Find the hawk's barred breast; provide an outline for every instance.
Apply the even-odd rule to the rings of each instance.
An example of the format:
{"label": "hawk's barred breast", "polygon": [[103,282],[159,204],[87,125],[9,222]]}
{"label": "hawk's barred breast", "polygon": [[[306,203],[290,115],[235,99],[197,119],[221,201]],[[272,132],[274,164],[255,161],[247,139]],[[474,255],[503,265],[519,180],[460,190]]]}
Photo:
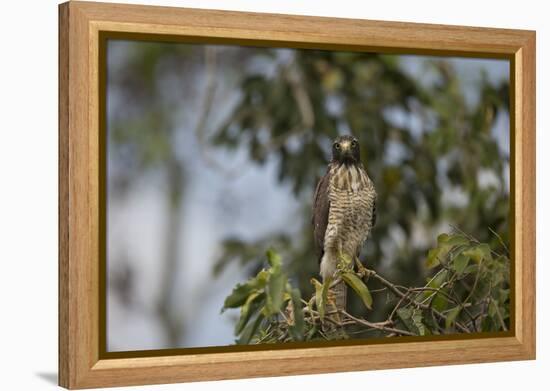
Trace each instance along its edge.
{"label": "hawk's barred breast", "polygon": [[373,184],[362,165],[352,165],[332,163],[329,169],[328,197],[330,205],[328,216],[328,222],[324,238],[324,252],[321,262],[321,275],[325,278],[334,275],[341,253],[351,257],[358,256],[363,244],[367,237],[372,227],[374,208],[376,197],[376,192]]}

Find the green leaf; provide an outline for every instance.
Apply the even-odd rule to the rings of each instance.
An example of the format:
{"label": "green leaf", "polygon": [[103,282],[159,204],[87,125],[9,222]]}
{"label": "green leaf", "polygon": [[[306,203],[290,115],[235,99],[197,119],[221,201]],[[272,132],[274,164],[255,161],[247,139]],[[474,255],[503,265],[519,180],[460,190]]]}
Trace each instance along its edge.
{"label": "green leaf", "polygon": [[456,246],[464,245],[469,243],[469,241],[465,236],[458,234],[442,234],[438,236],[438,244],[441,245],[445,245],[453,247]]}
{"label": "green leaf", "polygon": [[244,304],[241,308],[241,312],[239,320],[235,328],[235,333],[236,335],[240,334],[248,322],[250,318],[262,305],[265,299],[265,293],[261,292],[255,292],[249,296]]}
{"label": "green leaf", "polygon": [[268,272],[265,270],[261,270],[257,275],[257,276],[251,279],[244,284],[237,284],[230,295],[225,299],[223,307],[222,312],[228,308],[237,308],[243,305],[251,294],[265,287],[268,277]]}
{"label": "green leaf", "polygon": [[499,300],[501,303],[505,303],[509,298],[510,294],[510,289],[499,289],[498,294]]}
{"label": "green leaf", "polygon": [[416,327],[415,328],[414,323],[412,320],[413,313],[413,309],[409,307],[403,307],[398,309],[396,313],[399,318],[407,329],[412,332],[417,332]]}
{"label": "green leaf", "polygon": [[471,274],[477,272],[477,271],[479,267],[477,264],[472,264],[468,266],[467,266],[463,272],[465,274]]}
{"label": "green leaf", "polygon": [[237,344],[243,345],[244,344],[249,344],[251,340],[255,334],[263,319],[264,319],[264,315],[260,313],[259,313],[257,317],[255,318],[253,322],[248,323],[247,327],[245,328],[240,337],[237,341]]}
{"label": "green leaf", "polygon": [[440,272],[428,282],[428,287],[430,287],[436,289],[440,287],[446,280],[447,279],[448,271],[444,270]]}
{"label": "green leaf", "polygon": [[457,317],[461,311],[462,310],[461,306],[457,306],[450,310],[446,315],[446,319],[445,324],[447,329],[448,329],[454,324]]}
{"label": "green leaf", "polygon": [[403,307],[397,310],[397,314],[400,319],[408,330],[414,333],[421,335],[427,335],[431,334],[430,330],[424,325],[422,311],[414,309],[410,307]]}
{"label": "green leaf", "polygon": [[351,272],[346,272],[342,274],[342,278],[359,296],[362,300],[364,304],[368,309],[372,309],[372,297],[369,290],[362,280],[355,274]]}
{"label": "green leaf", "polygon": [[472,247],[468,249],[463,252],[464,255],[469,257],[475,261],[476,263],[480,263],[483,259],[488,260],[492,259],[490,247],[486,244],[484,243]]}
{"label": "green leaf", "polygon": [[401,320],[405,322],[406,321],[410,320],[412,316],[412,309],[408,307],[402,307],[397,310],[397,314]]}
{"label": "green leaf", "polygon": [[423,323],[422,321],[423,319],[422,312],[418,310],[414,310],[412,315],[411,317],[414,327],[415,327],[418,334],[422,336],[431,334],[430,332]]}
{"label": "green leaf", "polygon": [[294,323],[289,329],[292,339],[296,341],[300,341],[303,340],[304,328],[305,325],[303,311],[301,301],[301,295],[299,289],[295,288],[291,290],[291,297],[294,319]]}
{"label": "green leaf", "polygon": [[445,233],[438,235],[437,240],[438,244],[442,244],[447,242],[449,239],[449,235]]}
{"label": "green leaf", "polygon": [[454,257],[451,267],[459,274],[462,274],[468,264],[470,258],[465,255],[461,253]]}
{"label": "green leaf", "polygon": [[282,265],[281,256],[272,249],[269,249],[266,254],[268,261],[269,265],[274,269],[280,269]]}
{"label": "green leaf", "polygon": [[224,304],[222,310],[223,311],[228,308],[236,308],[241,306],[246,300],[253,291],[254,289],[250,284],[246,283],[244,284],[239,284],[235,287],[230,295],[225,299]]}
{"label": "green leaf", "polygon": [[327,280],[322,284],[312,277],[311,282],[315,288],[315,297],[316,307],[319,314],[321,320],[323,320],[325,315],[325,311],[328,293],[328,288],[332,279]]}
{"label": "green leaf", "polygon": [[278,313],[281,309],[283,305],[285,291],[284,291],[287,281],[286,275],[279,270],[278,272],[274,272],[270,275],[267,286],[267,303],[266,308],[268,315],[272,315]]}
{"label": "green leaf", "polygon": [[429,269],[433,268],[437,266],[441,263],[441,260],[445,259],[450,251],[455,247],[464,245],[469,244],[469,240],[465,237],[461,235],[455,234],[450,235],[445,233],[438,236],[438,247],[429,250],[427,259],[426,260],[426,267]]}
{"label": "green leaf", "polygon": [[[430,288],[436,289],[440,288],[443,283],[447,280],[448,271],[442,268],[436,275],[429,279],[426,286]],[[435,295],[437,293],[432,290],[425,290],[418,294],[417,299],[419,302],[423,302],[427,299]]]}
{"label": "green leaf", "polygon": [[440,264],[439,255],[441,251],[440,247],[432,249],[429,250],[427,259],[425,264],[428,269],[434,268]]}
{"label": "green leaf", "polygon": [[[436,310],[440,312],[444,311],[447,307],[448,303],[448,301],[444,294],[438,292],[434,297],[431,302],[431,307]],[[443,289],[442,291],[443,293],[447,290]]]}

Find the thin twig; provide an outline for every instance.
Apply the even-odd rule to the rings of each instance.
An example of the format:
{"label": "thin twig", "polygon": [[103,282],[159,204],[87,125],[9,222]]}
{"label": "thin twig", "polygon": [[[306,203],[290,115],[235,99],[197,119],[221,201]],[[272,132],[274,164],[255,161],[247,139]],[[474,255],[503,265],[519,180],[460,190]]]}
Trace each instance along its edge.
{"label": "thin twig", "polygon": [[435,294],[440,294],[445,297],[448,301],[451,301],[458,305],[459,304],[461,304],[461,302],[452,297],[440,289],[443,288],[443,284],[440,288],[422,287],[417,287],[408,289],[412,292],[423,292],[428,291],[433,292],[435,297]]}
{"label": "thin twig", "polygon": [[416,334],[403,330],[387,326],[388,322],[377,323],[373,323],[363,319],[357,318],[353,316],[345,311],[341,311],[342,314],[353,320],[358,323],[371,328],[389,332],[391,332],[403,335],[412,336],[416,336]]}
{"label": "thin twig", "polygon": [[510,256],[510,253],[508,248],[499,234],[496,232],[490,227],[488,227],[491,233],[493,233],[498,239],[500,243],[504,249],[508,257]]}
{"label": "thin twig", "polygon": [[400,298],[396,305],[394,307],[388,318],[389,321],[392,321],[395,314],[399,308],[400,306],[407,296],[406,294],[405,296],[401,297]]}

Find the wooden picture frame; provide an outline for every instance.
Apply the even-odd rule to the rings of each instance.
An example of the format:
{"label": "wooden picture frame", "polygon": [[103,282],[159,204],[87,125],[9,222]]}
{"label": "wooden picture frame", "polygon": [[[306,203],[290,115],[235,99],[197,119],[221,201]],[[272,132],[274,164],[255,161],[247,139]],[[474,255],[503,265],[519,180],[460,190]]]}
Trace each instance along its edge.
{"label": "wooden picture frame", "polygon": [[[535,359],[535,32],[531,31],[265,14],[70,1],[59,6],[59,384],[67,389],[303,374],[531,359]],[[340,49],[344,48],[389,53],[408,53],[509,59],[511,64],[511,129],[513,173],[510,187],[514,195],[511,205],[514,227],[512,248],[514,264],[511,275],[515,289],[512,299],[514,322],[507,336],[495,338],[470,338],[354,345],[176,355],[164,355],[104,358],[102,347],[104,342],[102,304],[98,297],[105,284],[99,259],[103,239],[99,233],[103,217],[100,212],[104,197],[100,176],[106,165],[100,153],[102,100],[100,96],[103,75],[98,70],[102,60],[101,41],[103,32],[123,34],[153,34],[165,40],[210,41],[307,48]]]}

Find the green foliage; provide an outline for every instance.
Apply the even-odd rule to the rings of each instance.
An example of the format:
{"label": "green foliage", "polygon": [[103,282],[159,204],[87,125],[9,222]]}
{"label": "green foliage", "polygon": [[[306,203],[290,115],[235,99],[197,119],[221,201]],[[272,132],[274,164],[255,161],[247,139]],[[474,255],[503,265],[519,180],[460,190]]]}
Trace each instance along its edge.
{"label": "green foliage", "polygon": [[231,308],[240,308],[240,316],[235,328],[235,333],[238,337],[237,344],[247,344],[251,341],[259,341],[267,338],[257,334],[266,332],[265,327],[275,320],[279,319],[285,309],[289,311],[289,316],[285,331],[289,333],[289,337],[293,340],[302,340],[304,336],[304,319],[300,291],[289,284],[286,275],[282,269],[281,257],[271,249],[266,254],[269,267],[261,270],[258,274],[243,284],[238,284],[226,299],[222,311]]}
{"label": "green foliage", "polygon": [[[503,255],[498,253],[485,243],[481,243],[472,237],[458,231],[452,234],[443,234],[438,237],[438,246],[429,251],[426,261],[427,267],[435,268],[436,272],[427,282],[428,290],[423,290],[414,297],[414,301],[427,305],[422,311],[430,327],[434,327],[433,334],[457,332],[464,332],[460,327],[471,331],[480,332],[506,330],[509,326],[509,293],[510,263],[506,248],[502,246]],[[442,314],[446,318],[426,316],[433,309]],[[406,323],[404,318],[400,316],[409,330],[416,330],[418,325],[411,327],[410,322]]]}
{"label": "green foliage", "polygon": [[[503,254],[456,229],[454,233],[439,235],[437,246],[429,251],[426,260],[433,272],[422,287],[405,287],[388,281],[374,272],[360,267],[357,271],[347,268],[338,269],[334,278],[323,283],[311,278],[314,292],[309,301],[302,300],[299,289],[294,288],[286,279],[280,256],[270,249],[267,255],[269,268],[264,269],[244,284],[238,285],[226,300],[224,308],[241,308],[241,314],[235,332],[238,337],[237,343],[268,343],[292,341],[325,340],[356,337],[412,335],[422,336],[444,334],[501,331],[508,330],[510,323],[510,300],[509,279],[510,261],[503,245]],[[388,289],[393,295],[386,300],[390,304],[382,322],[374,322],[340,311],[335,318],[329,290],[340,279],[347,284],[368,310],[373,310],[373,297],[365,281],[379,281],[386,288],[375,292],[388,296]]]}
{"label": "green foliage", "polygon": [[417,335],[423,336],[431,334],[423,322],[423,312],[416,308],[408,306],[404,306],[406,307],[399,308],[396,312],[400,321],[401,321],[405,328]]}
{"label": "green foliage", "polygon": [[248,298],[250,294],[257,292],[263,289],[266,285],[269,277],[269,273],[265,270],[263,270],[257,274],[257,276],[251,279],[244,284],[240,284],[235,287],[231,295],[227,297],[224,303],[224,308],[236,308],[242,306]]}

